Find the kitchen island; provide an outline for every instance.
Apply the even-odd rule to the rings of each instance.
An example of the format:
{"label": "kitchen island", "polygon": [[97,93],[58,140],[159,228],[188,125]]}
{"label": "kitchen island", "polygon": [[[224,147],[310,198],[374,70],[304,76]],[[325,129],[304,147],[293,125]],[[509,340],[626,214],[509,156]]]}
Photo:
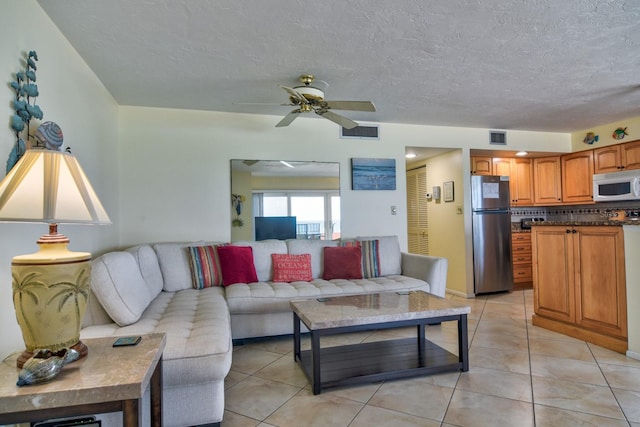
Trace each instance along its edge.
{"label": "kitchen island", "polygon": [[591,221],[545,221],[532,224],[532,240],[534,299],[534,309],[533,324],[590,342],[635,357],[640,355],[638,346],[639,322],[636,316],[640,310],[638,272],[631,255],[635,252],[640,240],[640,222],[636,220],[617,221],[607,220]]}

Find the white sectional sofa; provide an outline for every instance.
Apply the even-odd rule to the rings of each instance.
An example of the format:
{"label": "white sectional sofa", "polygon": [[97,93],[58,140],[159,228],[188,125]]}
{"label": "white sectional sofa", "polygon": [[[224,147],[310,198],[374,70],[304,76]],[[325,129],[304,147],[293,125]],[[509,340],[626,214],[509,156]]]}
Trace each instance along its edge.
{"label": "white sectional sofa", "polygon": [[[133,335],[160,332],[167,333],[167,343],[163,357],[164,389],[163,418],[165,426],[216,425],[222,421],[224,409],[224,380],[231,366],[233,340],[287,334],[293,332],[293,322],[289,304],[290,299],[347,294],[421,289],[436,295],[445,296],[447,259],[401,253],[396,235],[353,239],[357,246],[362,242],[375,243],[377,265],[370,271],[366,265],[363,270],[378,277],[326,280],[322,278],[328,269],[325,265],[324,248],[342,246],[339,241],[307,240],[233,242],[233,246],[251,247],[257,280],[249,283],[232,283],[227,286],[214,286],[197,289],[188,247],[216,245],[216,242],[160,243],[136,246],[125,250],[106,253],[93,261],[92,278],[92,294],[80,338]],[[271,254],[310,255],[311,281],[274,282],[274,265]]]}

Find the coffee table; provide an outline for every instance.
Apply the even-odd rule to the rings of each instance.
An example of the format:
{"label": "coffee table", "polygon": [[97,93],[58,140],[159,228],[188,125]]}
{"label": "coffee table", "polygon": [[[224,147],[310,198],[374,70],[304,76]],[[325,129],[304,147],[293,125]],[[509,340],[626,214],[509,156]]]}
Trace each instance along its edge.
{"label": "coffee table", "polygon": [[[448,371],[469,371],[468,350],[467,315],[471,308],[461,303],[438,297],[422,291],[391,292],[309,299],[290,301],[293,312],[294,330],[294,359],[302,368],[312,385],[314,396],[326,388],[338,386],[410,377]],[[416,325],[418,337],[321,348],[320,337],[359,331],[396,328]],[[458,331],[458,356],[425,339],[425,325],[441,323],[445,321],[457,321]],[[301,322],[311,332],[311,350],[301,351]]]}
{"label": "coffee table", "polygon": [[166,342],[166,337],[164,333],[144,335],[138,345],[112,348],[115,337],[90,339],[83,339],[90,353],[85,357],[64,367],[58,376],[49,382],[21,387],[16,386],[19,370],[16,366],[17,353],[5,359],[0,365],[0,425],[74,416],[89,415],[107,412],[123,411],[123,425],[127,427],[142,425],[142,398],[146,389],[150,386],[151,402],[151,426],[162,426],[162,355]]}

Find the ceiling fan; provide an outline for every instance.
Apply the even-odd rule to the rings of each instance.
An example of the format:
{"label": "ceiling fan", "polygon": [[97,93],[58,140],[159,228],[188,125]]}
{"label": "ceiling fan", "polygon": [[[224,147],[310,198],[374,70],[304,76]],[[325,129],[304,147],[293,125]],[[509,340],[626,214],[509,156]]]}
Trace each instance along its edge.
{"label": "ceiling fan", "polygon": [[283,85],[278,85],[287,92],[289,96],[290,104],[283,104],[297,107],[285,116],[275,127],[284,127],[290,124],[302,113],[314,112],[315,114],[332,121],[347,129],[351,129],[359,125],[355,121],[334,112],[331,110],[344,110],[374,112],[376,111],[375,107],[371,101],[328,101],[324,99],[324,92],[319,88],[312,86],[315,76],[310,74],[303,74],[299,78],[303,85],[291,88]]}

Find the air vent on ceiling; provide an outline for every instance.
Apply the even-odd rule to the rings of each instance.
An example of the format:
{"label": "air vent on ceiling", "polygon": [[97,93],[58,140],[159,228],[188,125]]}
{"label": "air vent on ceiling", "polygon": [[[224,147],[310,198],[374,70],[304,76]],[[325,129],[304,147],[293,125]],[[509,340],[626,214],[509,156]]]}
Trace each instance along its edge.
{"label": "air vent on ceiling", "polygon": [[506,145],[506,132],[502,131],[490,131],[490,144],[499,145]]}
{"label": "air vent on ceiling", "polygon": [[340,138],[353,139],[380,139],[379,134],[379,128],[376,124],[375,126],[357,126],[351,129],[347,129],[343,127],[340,128]]}

